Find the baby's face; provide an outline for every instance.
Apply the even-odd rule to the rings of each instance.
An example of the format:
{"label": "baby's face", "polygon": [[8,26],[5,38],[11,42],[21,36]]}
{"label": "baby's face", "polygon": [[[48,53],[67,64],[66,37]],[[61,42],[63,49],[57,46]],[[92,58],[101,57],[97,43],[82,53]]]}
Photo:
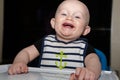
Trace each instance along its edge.
{"label": "baby's face", "polygon": [[78,38],[82,35],[84,35],[84,31],[87,25],[88,25],[87,21],[88,22],[87,20],[90,20],[86,18],[89,18],[89,14],[87,8],[80,2],[76,0],[70,0],[68,1],[64,1],[58,8],[56,12],[55,18],[52,19],[52,27],[55,29],[57,37],[60,41],[61,40],[68,42],[66,41],[70,41],[74,40]]}

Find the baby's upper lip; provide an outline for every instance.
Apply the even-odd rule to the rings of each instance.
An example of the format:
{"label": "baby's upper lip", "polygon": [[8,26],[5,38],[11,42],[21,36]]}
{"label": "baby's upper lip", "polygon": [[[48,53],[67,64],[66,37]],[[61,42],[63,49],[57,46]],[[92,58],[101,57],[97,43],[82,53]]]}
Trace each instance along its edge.
{"label": "baby's upper lip", "polygon": [[74,25],[70,23],[63,23],[63,26],[66,27],[74,28]]}

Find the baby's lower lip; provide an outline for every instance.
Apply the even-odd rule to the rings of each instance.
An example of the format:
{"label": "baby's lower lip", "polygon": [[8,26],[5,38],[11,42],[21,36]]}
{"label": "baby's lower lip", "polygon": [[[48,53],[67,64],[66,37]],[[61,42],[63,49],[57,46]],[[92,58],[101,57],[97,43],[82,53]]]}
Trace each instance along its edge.
{"label": "baby's lower lip", "polygon": [[72,29],[73,28],[75,27],[71,26],[63,26],[63,27]]}
{"label": "baby's lower lip", "polygon": [[70,26],[64,26],[62,27],[69,28],[73,28]]}

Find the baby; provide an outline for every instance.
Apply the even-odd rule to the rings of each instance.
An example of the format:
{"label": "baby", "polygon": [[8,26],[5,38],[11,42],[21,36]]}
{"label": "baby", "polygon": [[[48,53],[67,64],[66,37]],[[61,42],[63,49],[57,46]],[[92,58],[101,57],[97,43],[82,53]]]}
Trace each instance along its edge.
{"label": "baby", "polygon": [[[56,13],[55,12],[55,17],[51,19],[50,24],[51,22],[51,27],[55,30],[56,34],[54,35],[48,35],[34,43],[34,44],[23,49],[18,53],[14,60],[12,65],[9,67],[8,72],[11,75],[15,74],[26,73],[28,72],[28,68],[27,64],[37,57],[40,56],[40,61],[39,66],[40,68],[55,69],[66,70],[64,69],[71,70],[75,70],[75,73],[71,73],[70,80],[96,80],[98,79],[101,72],[101,65],[98,57],[95,52],[93,47],[89,44],[88,44],[86,39],[81,37],[87,35],[90,31],[91,29],[89,25],[88,27],[90,17],[88,8],[87,8],[85,4],[80,1],[76,0],[64,0],[58,7]],[[60,63],[64,66],[58,66],[58,62]]]}

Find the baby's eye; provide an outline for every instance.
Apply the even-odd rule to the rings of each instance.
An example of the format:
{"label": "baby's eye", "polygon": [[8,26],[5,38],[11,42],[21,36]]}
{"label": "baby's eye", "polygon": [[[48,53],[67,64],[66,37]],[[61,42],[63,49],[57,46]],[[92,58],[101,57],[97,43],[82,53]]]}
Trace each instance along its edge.
{"label": "baby's eye", "polygon": [[75,16],[75,18],[80,19],[80,16]]}
{"label": "baby's eye", "polygon": [[66,16],[68,14],[63,13],[60,15]]}

